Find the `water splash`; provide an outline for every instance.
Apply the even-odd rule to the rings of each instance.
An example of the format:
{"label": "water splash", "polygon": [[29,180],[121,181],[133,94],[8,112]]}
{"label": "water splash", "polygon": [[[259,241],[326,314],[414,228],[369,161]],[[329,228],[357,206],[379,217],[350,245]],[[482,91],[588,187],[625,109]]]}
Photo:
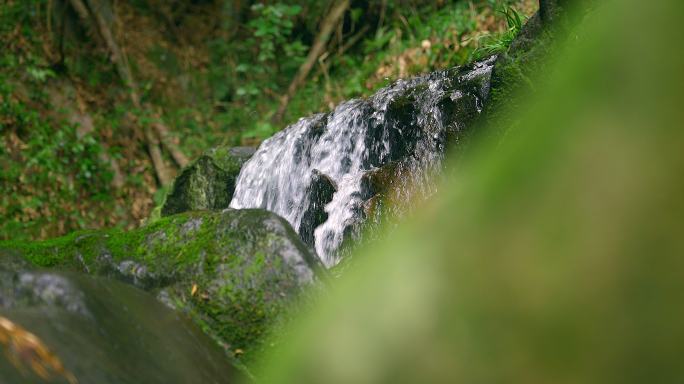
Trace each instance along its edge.
{"label": "water splash", "polygon": [[[364,203],[371,197],[363,186],[363,178],[368,172],[399,161],[411,176],[405,183],[417,184],[422,193],[432,193],[427,180],[431,171],[440,168],[447,141],[453,140],[482,109],[482,104],[488,93],[489,81],[494,57],[467,67],[450,69],[396,82],[366,99],[357,99],[344,102],[327,114],[319,114],[304,118],[263,142],[255,154],[242,168],[230,207],[235,208],[262,208],[275,212],[288,220],[299,233],[313,232],[313,246],[324,264],[329,267],[339,262],[338,249],[345,239],[355,233],[365,218]],[[331,201],[320,201],[320,196],[312,192],[319,189],[316,185],[322,178],[316,175],[324,175],[324,180],[335,190]],[[307,214],[324,204],[324,214],[316,216]],[[407,191],[405,199],[412,198]]]}

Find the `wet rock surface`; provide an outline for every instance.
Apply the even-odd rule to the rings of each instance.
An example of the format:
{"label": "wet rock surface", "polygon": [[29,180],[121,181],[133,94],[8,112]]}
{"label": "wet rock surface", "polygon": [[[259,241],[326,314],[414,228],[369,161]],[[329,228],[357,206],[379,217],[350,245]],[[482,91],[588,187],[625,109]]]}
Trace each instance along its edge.
{"label": "wet rock surface", "polygon": [[[230,207],[236,208],[264,208],[283,216],[295,227],[307,244],[313,244],[317,254],[326,266],[334,266],[341,258],[336,252],[350,235],[357,234],[365,219],[364,207],[371,196],[364,196],[361,179],[368,172],[395,162],[405,164],[411,176],[401,184],[426,184],[434,172],[439,171],[446,148],[471,126],[481,112],[489,94],[489,80],[495,56],[470,65],[399,80],[366,99],[350,100],[339,105],[333,111],[304,118],[265,141],[241,171]],[[325,175],[336,188],[331,199],[320,199],[317,189],[321,184],[315,180],[316,171]],[[405,188],[399,194],[407,194],[415,189]]]}
{"label": "wet rock surface", "polygon": [[149,294],[132,286],[112,280],[74,273],[38,270],[11,253],[0,251],[0,288],[2,293],[0,303],[0,344],[6,352],[0,358],[0,375],[3,383],[43,383],[47,382],[66,383],[231,383],[241,381],[241,375],[229,362],[225,354],[217,345],[186,317],[166,307]]}
{"label": "wet rock surface", "polygon": [[325,211],[325,206],[332,201],[334,194],[337,190],[337,186],[333,180],[328,176],[314,169],[311,178],[311,183],[307,190],[308,196],[307,200],[309,205],[307,209],[304,213],[302,219],[299,229],[299,233],[304,243],[311,247],[314,247],[314,229],[323,223],[328,219],[328,215]]}

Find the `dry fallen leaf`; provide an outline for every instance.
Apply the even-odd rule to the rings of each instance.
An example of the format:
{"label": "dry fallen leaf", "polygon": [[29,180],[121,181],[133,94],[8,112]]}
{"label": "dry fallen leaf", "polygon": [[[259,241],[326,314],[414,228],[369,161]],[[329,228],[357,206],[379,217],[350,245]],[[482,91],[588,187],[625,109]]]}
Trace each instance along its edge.
{"label": "dry fallen leaf", "polygon": [[4,317],[0,316],[0,345],[2,345],[6,356],[11,363],[19,370],[23,372],[26,366],[30,367],[36,375],[45,380],[49,380],[55,375],[60,376],[67,380],[70,384],[77,384],[78,382],[74,375],[66,369],[64,367],[60,359],[48,349],[46,345],[36,336],[10,320]]}

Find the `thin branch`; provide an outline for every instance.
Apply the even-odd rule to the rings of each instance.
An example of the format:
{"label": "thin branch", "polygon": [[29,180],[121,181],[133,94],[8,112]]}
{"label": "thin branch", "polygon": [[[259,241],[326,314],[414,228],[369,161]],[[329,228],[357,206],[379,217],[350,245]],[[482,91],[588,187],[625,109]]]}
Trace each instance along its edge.
{"label": "thin branch", "polygon": [[339,56],[343,55],[346,51],[355,45],[365,34],[370,28],[370,26],[366,24],[355,34],[342,46],[340,48],[338,51],[338,56]]}
{"label": "thin branch", "polygon": [[[108,51],[120,77],[128,89],[130,99],[134,107],[140,110],[143,109],[135,81],[126,56],[117,43],[107,22],[100,11],[101,4],[96,0],[86,0],[90,10],[82,0],[70,0],[72,6],[84,21],[94,20],[99,34],[104,41]],[[172,179],[164,162],[160,146],[159,138],[174,160],[182,168],[190,162],[170,139],[169,130],[163,122],[159,121],[151,125],[144,125],[143,131],[148,149],[160,185],[168,184]]]}
{"label": "thin branch", "polygon": [[158,135],[163,145],[169,152],[175,163],[181,168],[185,167],[189,162],[189,160],[179,148],[173,142],[170,135],[168,127],[161,121],[157,121],[152,124]]}
{"label": "thin branch", "polygon": [[342,0],[333,6],[331,10],[322,22],[320,27],[320,31],[316,37],[304,63],[300,67],[297,74],[290,84],[286,93],[282,98],[279,108],[273,119],[273,123],[279,123],[282,119],[290,101],[298,89],[303,83],[319,57],[324,51],[332,32],[343,16],[345,12],[350,5],[350,0]]}
{"label": "thin branch", "polygon": [[144,130],[145,135],[149,153],[154,166],[155,172],[159,181],[160,185],[167,185],[173,180],[167,170],[165,163],[164,163],[157,136],[155,136],[153,131],[147,126]]}

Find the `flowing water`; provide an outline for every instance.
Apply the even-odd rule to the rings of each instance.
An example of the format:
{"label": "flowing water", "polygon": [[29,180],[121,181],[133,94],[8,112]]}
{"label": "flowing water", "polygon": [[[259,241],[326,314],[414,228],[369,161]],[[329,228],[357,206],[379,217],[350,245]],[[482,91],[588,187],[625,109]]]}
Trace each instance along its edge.
{"label": "flowing water", "polygon": [[331,112],[303,118],[262,143],[256,153],[242,168],[230,207],[235,208],[263,208],[284,216],[301,235],[309,223],[306,218],[307,213],[317,201],[312,191],[317,174],[322,174],[335,189],[332,201],[324,201],[327,218],[323,223],[313,223],[314,248],[322,261],[328,268],[339,261],[338,249],[350,232],[356,230],[365,218],[363,204],[368,198],[362,183],[363,176],[368,172],[393,162],[400,162],[410,169],[412,183],[422,184],[431,170],[439,168],[449,136],[459,132],[478,114],[488,93],[489,81],[494,57],[465,68],[456,68],[398,81],[366,99],[355,99],[342,103]]}

